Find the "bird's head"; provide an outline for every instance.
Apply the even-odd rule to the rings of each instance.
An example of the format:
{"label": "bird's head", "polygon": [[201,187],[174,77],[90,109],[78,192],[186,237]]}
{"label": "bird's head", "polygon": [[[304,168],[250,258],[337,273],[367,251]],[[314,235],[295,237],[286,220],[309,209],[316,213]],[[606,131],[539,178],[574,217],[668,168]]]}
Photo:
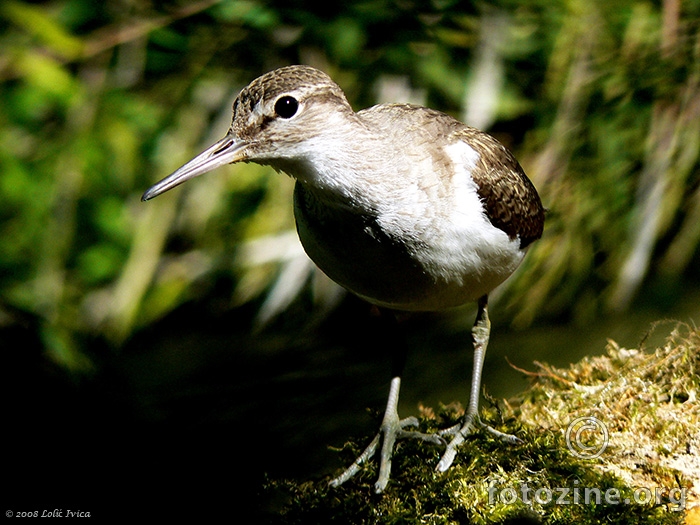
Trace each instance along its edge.
{"label": "bird's head", "polygon": [[268,165],[296,176],[304,172],[311,158],[323,148],[329,146],[328,142],[339,125],[347,123],[354,113],[340,87],[321,71],[307,66],[288,66],[270,72],[257,78],[241,91],[233,104],[233,117],[231,126],[225,137],[214,144],[145,192],[141,200],[149,200],[190,179],[213,170],[223,165],[239,162],[254,162]]}

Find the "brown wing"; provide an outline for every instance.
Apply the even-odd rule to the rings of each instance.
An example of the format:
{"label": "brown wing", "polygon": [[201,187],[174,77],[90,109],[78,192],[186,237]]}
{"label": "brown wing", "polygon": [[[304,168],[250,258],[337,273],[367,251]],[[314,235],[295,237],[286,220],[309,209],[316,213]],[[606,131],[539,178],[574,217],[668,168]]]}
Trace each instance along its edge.
{"label": "brown wing", "polygon": [[493,137],[476,129],[465,126],[454,134],[480,153],[479,162],[471,174],[478,187],[478,193],[483,201],[487,215],[492,224],[506,233],[511,237],[520,239],[520,247],[524,248],[541,237],[544,225],[545,212],[536,189],[510,151]]}

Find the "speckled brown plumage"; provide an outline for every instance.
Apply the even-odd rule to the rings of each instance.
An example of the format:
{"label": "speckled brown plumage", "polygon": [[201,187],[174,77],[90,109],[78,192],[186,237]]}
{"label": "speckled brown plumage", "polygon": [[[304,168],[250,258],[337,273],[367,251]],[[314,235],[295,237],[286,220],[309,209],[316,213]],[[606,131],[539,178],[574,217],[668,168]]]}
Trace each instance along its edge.
{"label": "speckled brown plumage", "polygon": [[471,173],[478,187],[478,194],[483,200],[487,215],[492,224],[505,232],[512,238],[519,237],[521,249],[526,247],[542,236],[545,218],[545,211],[538,194],[529,178],[525,174],[520,165],[508,149],[491,136],[473,128],[466,127],[457,133],[475,149],[482,153],[476,170]]}

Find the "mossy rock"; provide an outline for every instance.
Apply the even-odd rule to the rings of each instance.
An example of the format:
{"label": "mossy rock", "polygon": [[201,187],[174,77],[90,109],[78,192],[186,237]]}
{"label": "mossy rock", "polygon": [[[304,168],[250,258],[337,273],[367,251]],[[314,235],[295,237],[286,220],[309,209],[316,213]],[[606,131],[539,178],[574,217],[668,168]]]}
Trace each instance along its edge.
{"label": "mossy rock", "polygon": [[[587,358],[562,370],[538,363],[536,372],[524,372],[533,379],[530,388],[512,400],[483,408],[481,417],[500,430],[520,436],[525,443],[510,446],[484,432],[476,432],[463,444],[453,466],[445,474],[434,471],[442,449],[418,440],[399,441],[394,452],[391,479],[385,492],[377,496],[372,489],[377,475],[375,462],[366,464],[360,474],[339,488],[328,487],[328,479],[300,482],[288,480],[269,480],[265,490],[280,501],[280,511],[271,521],[278,524],[499,524],[696,524],[700,499],[700,407],[696,399],[700,386],[700,331],[683,324],[676,324],[661,347],[649,352],[646,348],[625,349],[610,340],[605,356]],[[452,404],[435,410],[423,407],[420,426],[423,432],[433,432],[456,422],[461,414],[461,407]],[[371,438],[348,442],[340,452],[344,463],[350,464]]]}

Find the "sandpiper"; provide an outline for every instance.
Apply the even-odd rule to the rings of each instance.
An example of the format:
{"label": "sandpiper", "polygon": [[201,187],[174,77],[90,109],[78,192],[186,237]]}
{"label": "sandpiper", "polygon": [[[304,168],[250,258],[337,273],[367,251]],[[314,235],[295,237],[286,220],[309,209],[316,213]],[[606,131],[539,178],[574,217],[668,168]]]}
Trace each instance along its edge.
{"label": "sandpiper", "polygon": [[478,310],[472,333],[474,361],[469,402],[462,423],[434,435],[404,429],[417,424],[416,418],[400,419],[397,410],[402,366],[395,366],[385,413],[378,434],[356,461],[330,484],[337,486],[350,479],[381,445],[376,493],[382,492],[389,481],[393,448],[397,439],[412,437],[447,445],[436,470],[447,471],[466,436],[478,425],[512,444],[520,440],[481,423],[478,413],[481,373],[490,330],[487,306],[489,293],[511,275],[521,263],[529,246],[542,235],[545,213],[537,191],[509,150],[491,136],[438,111],[410,104],[380,104],[355,113],[340,87],[324,72],[308,66],[291,66],[274,70],[252,81],[234,100],[232,124],[225,137],[145,192],[141,200],[148,200],[192,178],[223,165],[242,161],[268,165],[295,178],[294,209],[298,234],[308,255],[328,277],[368,302],[391,311],[437,311],[477,301]]}

